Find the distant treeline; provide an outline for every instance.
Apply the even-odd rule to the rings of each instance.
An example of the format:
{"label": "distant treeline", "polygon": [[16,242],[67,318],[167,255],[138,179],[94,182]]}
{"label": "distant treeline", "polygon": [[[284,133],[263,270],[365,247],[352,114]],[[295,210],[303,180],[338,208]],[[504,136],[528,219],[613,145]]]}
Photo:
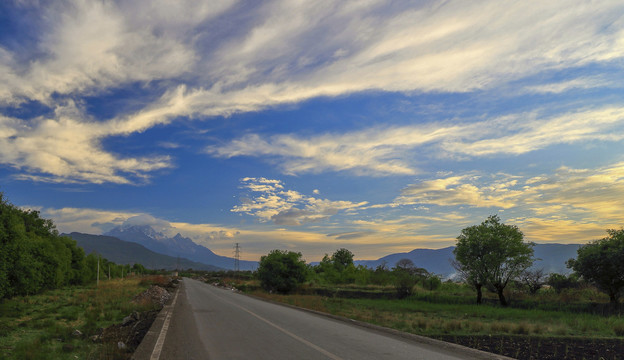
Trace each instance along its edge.
{"label": "distant treeline", "polygon": [[84,250],[76,245],[76,241],[64,236],[60,236],[51,220],[41,218],[39,212],[34,210],[23,210],[9,203],[0,192],[0,299],[8,298],[19,295],[31,295],[47,289],[52,289],[64,286],[85,284],[93,281],[97,278],[98,259],[101,273],[99,277],[120,277],[123,272],[135,271],[144,272],[146,268],[136,263],[132,268],[128,265],[118,265],[92,254],[85,256]]}

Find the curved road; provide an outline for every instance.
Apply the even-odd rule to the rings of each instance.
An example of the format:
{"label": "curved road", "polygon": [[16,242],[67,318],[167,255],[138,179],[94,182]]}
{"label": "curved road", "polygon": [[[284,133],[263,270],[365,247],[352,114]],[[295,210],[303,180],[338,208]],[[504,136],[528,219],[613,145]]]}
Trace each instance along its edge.
{"label": "curved road", "polygon": [[151,359],[350,359],[492,359],[501,359],[502,357],[452,345],[439,345],[396,336],[384,332],[366,328],[312,313],[263,301],[190,279],[183,279],[168,320],[164,320],[163,330],[159,331],[161,347],[157,345],[151,355]]}

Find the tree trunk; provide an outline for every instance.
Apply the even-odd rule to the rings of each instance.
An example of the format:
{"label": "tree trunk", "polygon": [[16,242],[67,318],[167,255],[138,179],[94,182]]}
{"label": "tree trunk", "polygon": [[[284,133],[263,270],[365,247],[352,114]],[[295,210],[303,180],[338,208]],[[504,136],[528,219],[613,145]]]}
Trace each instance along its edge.
{"label": "tree trunk", "polygon": [[504,307],[508,306],[508,304],[503,292],[504,288],[497,288],[497,292],[500,302],[501,306],[505,306]]}
{"label": "tree trunk", "polygon": [[619,298],[619,294],[616,292],[609,291],[610,302],[612,306],[617,307],[618,302]]}
{"label": "tree trunk", "polygon": [[482,304],[482,285],[478,284],[479,285],[475,285],[475,287],[477,291],[477,304]]}

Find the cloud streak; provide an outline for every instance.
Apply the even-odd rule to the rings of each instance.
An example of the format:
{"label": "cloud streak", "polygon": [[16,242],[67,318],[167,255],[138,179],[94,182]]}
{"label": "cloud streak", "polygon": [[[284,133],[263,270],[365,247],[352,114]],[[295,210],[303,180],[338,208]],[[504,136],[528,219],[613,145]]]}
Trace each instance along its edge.
{"label": "cloud streak", "polygon": [[[74,1],[34,8],[38,15],[33,25],[38,41],[23,47],[0,46],[0,105],[14,109],[34,101],[55,110],[69,103],[102,95],[135,84],[145,96],[136,107],[122,108],[111,119],[102,119],[83,111],[65,121],[59,116],[34,120],[5,116],[0,120],[4,131],[0,160],[16,169],[25,171],[20,177],[59,182],[132,183],[172,164],[167,157],[124,158],[101,146],[101,141],[112,136],[128,136],[184,118],[204,119],[260,110],[323,96],[332,97],[370,90],[390,92],[466,92],[489,89],[543,72],[563,70],[594,64],[617,68],[624,54],[623,5],[618,1],[606,1],[595,7],[583,2],[562,2],[502,4],[494,0],[470,4],[462,1],[398,3],[391,7],[381,0],[361,3],[326,1],[318,3],[225,1],[205,3],[192,1],[160,1],[155,3]],[[297,138],[284,136],[267,139],[244,137],[264,149],[264,154],[281,156],[284,151],[297,150],[297,161],[290,161],[286,169],[291,173],[344,170],[367,175],[399,174],[410,175],[418,172],[400,150],[426,143],[441,143],[442,133],[459,131],[452,125],[431,131],[423,128],[413,129],[418,140],[398,145],[355,141],[363,146],[364,155],[358,156],[358,147],[338,148],[335,137],[327,135],[324,145],[305,149],[289,143]],[[481,155],[500,151],[490,138],[475,143],[450,133],[451,143],[441,147],[451,154]],[[546,142],[527,143],[509,134],[500,135],[516,143],[510,153],[521,153],[525,148],[545,146]],[[57,146],[69,140],[61,134],[69,128],[78,132],[77,146],[57,152]],[[249,152],[234,142],[228,148],[212,151],[221,157]],[[540,92],[559,92],[582,85],[569,83],[549,87],[536,83]],[[381,129],[387,137],[403,129]],[[369,162],[359,165],[371,153]]]}
{"label": "cloud streak", "polygon": [[606,107],[597,109],[582,109],[559,115],[542,117],[535,113],[514,114],[468,124],[445,122],[389,128],[373,128],[349,133],[318,135],[306,138],[296,135],[274,135],[264,138],[257,134],[250,134],[222,146],[210,146],[206,152],[217,157],[253,156],[274,158],[285,174],[317,173],[327,171],[349,171],[357,175],[413,175],[419,172],[415,164],[419,159],[413,155],[418,153],[421,158],[449,158],[460,159],[507,155],[519,155],[546,148],[552,145],[599,141],[619,141],[624,139],[624,107]]}

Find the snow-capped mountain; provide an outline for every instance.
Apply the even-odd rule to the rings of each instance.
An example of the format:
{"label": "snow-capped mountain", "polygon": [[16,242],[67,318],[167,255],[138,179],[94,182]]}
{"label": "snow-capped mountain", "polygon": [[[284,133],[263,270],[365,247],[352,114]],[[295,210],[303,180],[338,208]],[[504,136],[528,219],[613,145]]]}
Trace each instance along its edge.
{"label": "snow-capped mountain", "polygon": [[[150,225],[133,225],[116,227],[103,235],[115,237],[122,240],[140,244],[155,252],[172,256],[180,256],[195,261],[227,269],[234,269],[235,261],[233,258],[217,255],[209,249],[194,242],[189,238],[184,237],[179,233],[172,237],[168,237],[164,234],[155,230]],[[240,260],[239,265],[241,270],[253,270],[257,268],[258,262]]]}

